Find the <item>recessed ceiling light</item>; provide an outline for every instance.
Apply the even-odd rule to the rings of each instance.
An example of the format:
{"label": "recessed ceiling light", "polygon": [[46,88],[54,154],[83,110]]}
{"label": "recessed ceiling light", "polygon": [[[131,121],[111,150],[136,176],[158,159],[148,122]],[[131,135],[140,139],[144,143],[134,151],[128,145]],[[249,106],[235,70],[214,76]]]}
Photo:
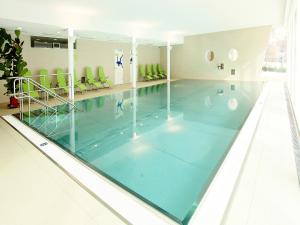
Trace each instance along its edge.
{"label": "recessed ceiling light", "polygon": [[60,34],[60,31],[57,31],[57,34]]}

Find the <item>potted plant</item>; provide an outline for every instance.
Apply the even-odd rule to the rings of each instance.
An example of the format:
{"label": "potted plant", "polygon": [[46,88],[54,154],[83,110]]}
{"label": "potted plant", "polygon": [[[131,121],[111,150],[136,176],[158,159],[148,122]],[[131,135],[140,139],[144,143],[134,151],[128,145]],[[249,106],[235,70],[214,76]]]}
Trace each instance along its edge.
{"label": "potted plant", "polygon": [[[5,86],[7,90],[5,94],[9,96],[13,93],[14,89],[13,85],[14,81],[13,77],[23,76],[28,70],[26,67],[27,65],[23,58],[22,53],[24,41],[20,40],[21,30],[15,30],[15,36],[13,39],[12,35],[7,32],[4,28],[0,28],[0,72],[2,71],[1,79],[6,79],[6,83]],[[10,103],[8,106],[12,108],[18,107],[18,101],[14,96],[10,96]]]}

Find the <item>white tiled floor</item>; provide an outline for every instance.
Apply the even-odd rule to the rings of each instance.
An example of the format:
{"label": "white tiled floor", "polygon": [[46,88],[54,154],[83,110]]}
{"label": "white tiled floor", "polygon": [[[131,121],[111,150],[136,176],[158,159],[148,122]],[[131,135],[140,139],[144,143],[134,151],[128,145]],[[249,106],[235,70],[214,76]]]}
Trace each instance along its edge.
{"label": "white tiled floor", "polygon": [[1,144],[0,157],[0,225],[75,225],[109,224],[113,225],[126,224],[106,207],[99,202],[63,172],[45,156],[21,136],[0,118],[0,140]]}
{"label": "white tiled floor", "polygon": [[[92,224],[111,225],[119,225],[126,224],[119,217],[82,188],[59,168],[1,119],[0,121],[0,225],[88,225]],[[289,123],[284,99],[282,82],[274,82],[271,86],[269,96],[240,179],[223,224],[228,225],[296,225],[300,224],[299,214],[300,210],[300,196],[289,130]]]}
{"label": "white tiled floor", "polygon": [[292,145],[286,104],[284,96],[283,82],[272,82],[270,86],[270,92],[259,124],[250,149],[246,162],[226,216],[224,221],[224,225],[300,225],[300,191],[296,171]]}

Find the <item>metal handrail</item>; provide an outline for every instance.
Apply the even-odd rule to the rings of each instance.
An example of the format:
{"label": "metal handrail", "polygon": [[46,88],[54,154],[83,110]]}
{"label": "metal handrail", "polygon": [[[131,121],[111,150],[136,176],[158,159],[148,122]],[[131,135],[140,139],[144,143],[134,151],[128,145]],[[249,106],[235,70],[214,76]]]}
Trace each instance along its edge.
{"label": "metal handrail", "polygon": [[[35,98],[34,98],[31,96],[27,94],[25,94],[25,92],[21,95],[23,95],[23,98],[29,98],[34,101],[43,106],[51,109],[56,112],[57,112],[57,109],[39,100]],[[15,95],[13,96],[17,98],[17,96]]]}
{"label": "metal handrail", "polygon": [[[28,85],[28,89],[30,84],[34,84],[32,85],[39,89],[39,91],[42,91],[53,97],[63,103],[70,105],[74,108],[76,108],[76,106],[71,102],[67,100],[66,100],[62,97],[51,90],[43,86],[34,80],[30,78],[26,77],[16,77],[14,80],[13,86],[14,88],[14,97],[18,98],[17,94],[16,93],[16,84],[18,80],[20,85],[24,79],[27,83]],[[24,97],[28,97],[32,99],[33,99],[38,102],[38,100],[30,96],[30,94],[27,94],[29,95]],[[24,95],[23,91],[21,94]],[[52,107],[48,106],[46,106],[50,108]]]}
{"label": "metal handrail", "polygon": [[[13,96],[16,98],[21,100],[20,103],[20,119],[23,120],[24,106],[24,99],[28,98],[28,106],[29,120],[30,122],[31,106],[31,101],[35,102],[43,106],[47,111],[48,113],[48,109],[52,109],[54,113],[57,117],[58,109],[54,106],[52,106],[48,104],[49,95],[50,96],[62,103],[68,105],[68,111],[72,111],[70,110],[75,109],[77,110],[77,107],[71,102],[65,99],[51,90],[43,86],[34,80],[28,77],[14,77],[13,86],[14,91],[13,92]],[[36,98],[31,96],[31,92],[33,92],[34,91],[42,92],[44,93],[45,101],[42,101]],[[23,91],[23,84],[27,84],[27,91]],[[33,86],[32,91],[30,87],[30,86],[32,85]],[[17,91],[17,84],[18,86],[18,94]]]}

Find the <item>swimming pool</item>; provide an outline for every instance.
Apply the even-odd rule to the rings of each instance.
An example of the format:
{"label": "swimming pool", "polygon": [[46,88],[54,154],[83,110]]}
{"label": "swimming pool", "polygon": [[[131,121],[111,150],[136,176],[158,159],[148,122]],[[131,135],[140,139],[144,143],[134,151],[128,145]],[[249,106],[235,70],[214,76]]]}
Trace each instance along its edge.
{"label": "swimming pool", "polygon": [[80,110],[72,114],[65,114],[65,106],[59,106],[60,113],[56,115],[39,110],[32,112],[30,117],[24,117],[24,122],[100,173],[180,224],[187,224],[194,212],[245,121],[260,93],[262,85],[254,82],[225,82],[213,81],[182,80],[173,82],[169,86],[162,84],[139,89],[136,91],[127,91],[108,96],[103,96],[75,103]]}

